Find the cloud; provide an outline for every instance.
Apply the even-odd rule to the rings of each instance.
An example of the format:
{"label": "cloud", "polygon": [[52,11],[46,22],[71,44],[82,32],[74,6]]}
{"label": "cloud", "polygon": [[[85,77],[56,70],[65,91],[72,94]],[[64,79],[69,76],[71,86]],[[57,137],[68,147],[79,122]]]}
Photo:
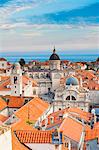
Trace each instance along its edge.
{"label": "cloud", "polygon": [[29,26],[25,23],[4,23],[3,25],[3,22],[0,26],[0,29],[5,30],[9,30],[19,28],[23,27],[22,28],[28,27]]}
{"label": "cloud", "polygon": [[81,25],[69,24],[60,24],[62,25],[56,24],[29,24],[25,22],[20,22],[18,23],[4,23],[0,24],[0,29],[3,30],[11,30],[16,29],[14,30],[18,29],[22,29],[23,31],[25,30],[29,31],[27,30],[39,30],[43,31],[41,30],[48,31],[53,31],[60,30],[64,30],[68,29],[69,30],[74,29],[78,29],[82,30],[86,29],[95,30],[98,32],[99,28],[99,26],[95,24],[93,25],[79,24]]}
{"label": "cloud", "polygon": [[39,32],[35,32],[29,33],[30,32],[26,33],[23,33],[22,36],[29,37],[35,37],[38,36],[36,37],[43,35]]}
{"label": "cloud", "polygon": [[[38,10],[37,6],[43,4],[44,2],[49,4],[48,5],[52,4],[52,0],[21,0],[12,0],[7,3],[2,7],[0,7],[0,33],[2,38],[0,40],[0,49],[7,50],[17,50],[19,51],[24,49],[25,50],[29,50],[38,49],[36,50],[45,49],[49,49],[50,46],[55,45],[60,49],[95,49],[99,48],[98,41],[99,37],[98,34],[99,28],[98,24],[99,22],[98,13],[96,16],[95,12],[90,9],[90,7],[94,7],[96,6],[92,6],[85,8],[85,7],[78,9],[80,10],[76,9],[71,11],[61,11],[61,7],[59,12],[57,12],[45,14],[36,16],[31,14],[28,15],[23,17],[20,14],[20,12],[26,12],[26,10],[37,7]],[[20,15],[15,16],[14,17],[15,13]],[[85,13],[86,11],[84,10],[86,10],[90,13]],[[12,18],[11,16],[13,16],[13,20]]]}
{"label": "cloud", "polygon": [[[50,13],[42,12],[45,14],[41,15],[33,15],[32,11],[34,7],[38,9],[35,11],[39,11],[39,7],[37,6],[43,6],[45,4],[51,5],[48,3],[51,3],[52,5],[52,0],[38,0],[40,1],[34,0],[12,0],[7,3],[2,7],[0,7],[0,20],[1,24],[2,22],[6,23],[10,22],[14,23],[12,22],[25,22],[35,24],[46,24],[44,23],[51,24],[67,24],[65,23],[72,24],[91,24],[95,24],[99,23],[99,17],[98,13],[99,3],[95,3],[87,6],[86,7],[82,7],[77,9],[75,9],[68,11],[67,10],[61,11],[62,8],[58,9],[61,10],[57,12],[55,11],[54,13]],[[25,16],[25,12],[24,11],[24,16],[21,17],[20,12],[22,11],[29,10],[27,9],[31,9],[31,14],[30,14],[27,16]],[[17,17],[14,17],[14,13],[19,14]],[[55,1],[56,2],[55,0],[53,2],[53,3],[53,5]],[[13,17],[10,16],[12,15]],[[42,11],[44,11],[43,9]],[[45,6],[46,8],[46,5]]]}
{"label": "cloud", "polygon": [[21,7],[16,7],[15,11],[12,13],[16,12],[19,12],[24,10],[27,9],[31,9],[31,6],[25,6]]}
{"label": "cloud", "polygon": [[1,8],[0,6],[0,20],[4,20],[4,19],[9,17],[11,15],[16,12],[19,12],[24,10],[33,8],[37,6],[43,2],[43,3],[46,2],[48,3],[52,0],[38,0],[40,1],[36,0],[12,0],[7,2],[3,5],[2,6]]}
{"label": "cloud", "polygon": [[[98,30],[99,30],[99,26],[93,25],[95,26],[91,26],[85,25],[87,26],[63,25],[52,25],[47,24],[41,25],[36,24],[34,25],[30,25],[23,23],[24,24],[16,23],[18,24],[13,24],[10,28],[14,28],[14,32],[10,32],[10,30],[6,30],[6,32],[1,32],[2,35],[0,36],[2,37],[1,42],[0,48],[4,50],[19,50],[17,51],[26,50],[31,50],[31,51],[35,49],[37,50],[48,49],[52,46],[56,44],[57,48],[65,50],[74,49],[98,49],[99,47],[98,41],[99,37]],[[3,28],[8,28],[10,27],[8,26],[3,26]],[[21,30],[18,30],[18,28],[20,29],[20,27],[22,28]]]}
{"label": "cloud", "polygon": [[[12,13],[21,11],[27,9],[32,8],[34,5],[35,7],[35,5],[34,1],[30,0],[30,2],[25,0],[21,1],[22,0],[17,1],[19,0],[14,0],[16,1],[11,1],[2,7],[0,7],[0,19],[1,21],[7,19],[5,18],[9,19],[8,18]],[[28,6],[27,4],[28,2]]]}
{"label": "cloud", "polygon": [[93,4],[83,7],[76,9],[75,9],[68,11],[67,10],[61,11],[61,10],[57,12],[51,13],[45,13],[42,15],[34,15],[31,11],[31,15],[30,13],[29,15],[24,17],[25,16],[17,16],[15,19],[14,17],[14,21],[18,22],[19,21],[25,22],[24,21],[29,23],[36,24],[36,23],[39,24],[67,24],[65,23],[70,24],[76,24],[74,25],[79,24],[99,24],[99,14],[97,13],[99,8],[99,3],[94,3],[96,4]]}

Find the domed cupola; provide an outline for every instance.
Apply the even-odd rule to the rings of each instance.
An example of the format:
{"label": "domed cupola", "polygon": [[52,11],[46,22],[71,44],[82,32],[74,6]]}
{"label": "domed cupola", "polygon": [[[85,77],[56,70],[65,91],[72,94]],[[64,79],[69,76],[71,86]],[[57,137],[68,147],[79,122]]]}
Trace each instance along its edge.
{"label": "domed cupola", "polygon": [[60,60],[59,56],[56,54],[56,51],[54,46],[53,54],[50,56],[49,60]]}
{"label": "domed cupola", "polygon": [[73,77],[69,77],[66,81],[66,85],[68,86],[69,85],[78,86],[79,84],[79,82],[77,78]]}
{"label": "domed cupola", "polygon": [[49,61],[50,66],[50,70],[60,70],[60,59],[58,55],[57,56],[55,48],[54,46],[53,54],[50,56]]}

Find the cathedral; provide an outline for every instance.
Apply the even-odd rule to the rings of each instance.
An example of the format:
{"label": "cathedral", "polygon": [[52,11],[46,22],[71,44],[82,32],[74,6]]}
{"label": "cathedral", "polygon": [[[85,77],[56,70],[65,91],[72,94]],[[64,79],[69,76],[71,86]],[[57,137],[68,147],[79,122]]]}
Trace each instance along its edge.
{"label": "cathedral", "polygon": [[51,102],[52,103],[53,111],[57,111],[58,110],[67,108],[72,107],[78,107],[82,109],[82,110],[89,111],[90,104],[89,95],[89,91],[88,89],[83,87],[82,82],[82,78],[75,75],[75,70],[69,69],[65,70],[61,65],[61,60],[57,53],[56,52],[55,47],[52,54],[49,58],[49,70],[45,70],[35,71],[35,70],[31,72],[34,80],[38,83],[39,87],[39,91],[38,92],[40,97]]}
{"label": "cathedral", "polygon": [[75,69],[70,68],[66,68],[62,65],[61,60],[59,56],[56,52],[55,47],[53,51],[53,52],[49,58],[48,63],[49,61],[49,69],[39,69],[29,70],[26,72],[21,68],[19,63],[13,64],[12,68],[11,69],[11,73],[9,77],[3,82],[1,82],[0,87],[0,95],[4,95],[2,96],[9,95],[13,96],[30,97],[39,97],[50,102],[53,110],[53,112],[59,110],[72,107],[78,107],[82,109],[82,110],[89,111],[90,107],[90,105],[93,103],[92,98],[94,101],[94,103],[96,103],[99,96],[99,91],[97,90],[93,91],[93,92],[97,94],[93,97],[92,96],[92,90],[88,89],[88,88],[83,86],[84,81],[82,80],[82,76],[76,74],[77,70]]}
{"label": "cathedral", "polygon": [[54,104],[54,108],[55,110],[60,109],[62,109],[72,107],[78,107],[82,109],[82,110],[89,111],[90,102],[88,98],[88,89],[84,89],[86,88],[82,87],[80,81],[76,77],[72,76],[68,77],[67,77],[65,82],[63,86],[60,86],[60,87],[56,89],[55,93]]}

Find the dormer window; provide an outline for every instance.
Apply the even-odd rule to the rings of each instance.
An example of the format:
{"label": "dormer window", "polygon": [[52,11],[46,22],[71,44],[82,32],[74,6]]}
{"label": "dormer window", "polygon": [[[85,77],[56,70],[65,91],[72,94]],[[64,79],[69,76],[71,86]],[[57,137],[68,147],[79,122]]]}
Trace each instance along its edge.
{"label": "dormer window", "polygon": [[10,85],[7,85],[6,88],[10,88]]}
{"label": "dormer window", "polygon": [[63,119],[63,114],[59,114],[59,118],[60,120]]}
{"label": "dormer window", "polygon": [[50,119],[50,123],[53,124],[54,122],[54,118],[52,116]]}
{"label": "dormer window", "polygon": [[24,104],[28,103],[28,99],[25,99],[25,103]]}

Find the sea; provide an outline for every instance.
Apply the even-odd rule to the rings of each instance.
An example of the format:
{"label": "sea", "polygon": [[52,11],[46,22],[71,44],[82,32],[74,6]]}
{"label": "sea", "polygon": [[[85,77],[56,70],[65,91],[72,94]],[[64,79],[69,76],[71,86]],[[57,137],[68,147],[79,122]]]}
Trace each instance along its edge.
{"label": "sea", "polygon": [[[52,53],[21,53],[15,54],[7,53],[9,54],[2,53],[1,55],[0,53],[0,57],[2,57],[6,58],[9,62],[14,63],[18,62],[22,57],[25,61],[27,63],[33,60],[35,60],[43,62],[49,60],[50,57]],[[98,54],[68,54],[60,52],[61,53],[58,53],[59,56],[61,60],[68,60],[72,62],[91,62],[96,60],[99,56]]]}

